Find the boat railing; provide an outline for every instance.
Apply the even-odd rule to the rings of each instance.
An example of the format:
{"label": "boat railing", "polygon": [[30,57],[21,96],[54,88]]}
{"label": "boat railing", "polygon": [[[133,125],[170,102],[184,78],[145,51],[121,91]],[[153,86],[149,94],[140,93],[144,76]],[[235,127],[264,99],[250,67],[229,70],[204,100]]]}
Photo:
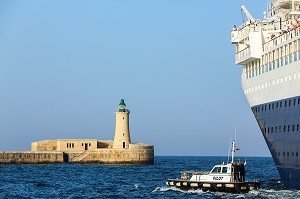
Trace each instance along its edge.
{"label": "boat railing", "polygon": [[279,36],[275,37],[272,38],[271,36],[268,40],[268,41],[263,44],[263,51],[266,51],[274,47],[275,46],[277,46],[300,35],[300,27],[297,27],[297,28],[290,30],[286,31],[282,31]]}
{"label": "boat railing", "polygon": [[250,56],[251,51],[250,50],[250,46],[247,46],[247,47],[243,49],[236,53],[236,60],[242,59],[248,56]]}
{"label": "boat railing", "polygon": [[253,32],[257,32],[261,30],[266,31],[276,30],[280,29],[281,26],[283,26],[285,27],[286,22],[281,22],[270,21],[272,22],[257,20],[253,22],[247,22],[241,25],[240,27],[232,31],[237,31],[239,32],[238,36],[240,37],[238,38],[247,37],[248,37],[249,33]]}
{"label": "boat railing", "polygon": [[186,180],[190,178],[191,176],[196,175],[206,175],[210,173],[207,171],[183,171],[179,173],[181,173],[181,178],[182,180]]}

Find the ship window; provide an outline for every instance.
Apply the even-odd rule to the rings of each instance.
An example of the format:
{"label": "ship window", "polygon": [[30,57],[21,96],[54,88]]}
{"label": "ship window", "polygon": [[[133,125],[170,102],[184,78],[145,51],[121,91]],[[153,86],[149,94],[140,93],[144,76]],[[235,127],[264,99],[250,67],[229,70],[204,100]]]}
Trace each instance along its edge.
{"label": "ship window", "polygon": [[300,104],[300,98],[298,98],[298,104]]}
{"label": "ship window", "polygon": [[222,173],[227,173],[227,167],[223,167],[222,169]]}
{"label": "ship window", "polygon": [[286,130],[286,126],[284,126],[284,131],[283,129],[284,133]]}
{"label": "ship window", "polygon": [[281,126],[279,126],[279,132],[281,132]]}
{"label": "ship window", "polygon": [[280,101],[280,109],[282,106],[282,101]]}
{"label": "ship window", "polygon": [[278,102],[276,102],[276,108],[278,108]]}
{"label": "ship window", "polygon": [[74,143],[72,143],[72,148],[74,148]]}
{"label": "ship window", "polygon": [[271,127],[271,133],[273,133],[273,127]]}
{"label": "ship window", "polygon": [[299,124],[297,124],[297,131],[299,131]]}
{"label": "ship window", "polygon": [[264,111],[264,106],[263,107],[262,105],[261,110]]}
{"label": "ship window", "polygon": [[264,127],[264,132],[267,133],[267,129],[265,128]]}
{"label": "ship window", "polygon": [[289,124],[287,130],[289,133],[290,129],[290,125]]}
{"label": "ship window", "polygon": [[275,129],[275,133],[277,133],[277,131],[278,127],[276,125]]}
{"label": "ship window", "polygon": [[269,104],[269,111],[271,108],[271,104]]}
{"label": "ship window", "polygon": [[67,142],[67,148],[69,148],[69,144]]}
{"label": "ship window", "polygon": [[287,106],[287,102],[286,100],[284,104],[286,104],[284,106],[286,107]]}
{"label": "ship window", "polygon": [[268,127],[267,133],[270,133],[270,128]]}
{"label": "ship window", "polygon": [[265,105],[265,111],[267,111],[267,105]]}
{"label": "ship window", "polygon": [[291,156],[294,156],[294,152],[292,152]]}
{"label": "ship window", "polygon": [[296,130],[295,129],[295,125],[292,125],[292,131]]}
{"label": "ship window", "polygon": [[294,105],[296,105],[296,99],[294,99]]}
{"label": "ship window", "polygon": [[298,157],[298,152],[296,152],[296,157]]}
{"label": "ship window", "polygon": [[212,171],[211,173],[221,173],[221,167],[215,167]]}
{"label": "ship window", "polygon": [[291,106],[291,100],[289,100],[289,106]]}
{"label": "ship window", "polygon": [[274,109],[274,103],[272,103],[272,109]]}
{"label": "ship window", "polygon": [[287,152],[287,156],[289,157],[289,152]]}
{"label": "ship window", "polygon": [[283,152],[283,156],[285,156],[285,152]]}

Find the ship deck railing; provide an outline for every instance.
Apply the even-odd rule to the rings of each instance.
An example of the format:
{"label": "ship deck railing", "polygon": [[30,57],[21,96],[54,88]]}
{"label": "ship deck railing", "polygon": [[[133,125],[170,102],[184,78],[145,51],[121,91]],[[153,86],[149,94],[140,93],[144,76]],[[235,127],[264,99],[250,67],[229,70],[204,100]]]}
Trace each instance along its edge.
{"label": "ship deck railing", "polygon": [[271,39],[270,37],[270,40],[263,44],[263,50],[264,52],[269,50],[276,46],[277,46],[290,40],[300,35],[300,27],[297,27],[297,28],[285,31],[280,35]]}

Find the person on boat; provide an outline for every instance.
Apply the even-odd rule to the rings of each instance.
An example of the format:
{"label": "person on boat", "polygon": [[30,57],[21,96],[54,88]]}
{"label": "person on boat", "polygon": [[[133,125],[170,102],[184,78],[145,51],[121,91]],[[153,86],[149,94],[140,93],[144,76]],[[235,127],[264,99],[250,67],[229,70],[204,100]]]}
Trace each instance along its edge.
{"label": "person on boat", "polygon": [[239,170],[238,168],[239,172],[239,181],[241,182],[245,182],[245,177],[246,169],[245,171],[246,159],[244,163],[244,164],[240,162],[238,166]]}
{"label": "person on boat", "polygon": [[232,31],[237,31],[237,28],[235,24],[232,29]]}
{"label": "person on boat", "polygon": [[238,166],[236,162],[235,162],[231,164],[233,165],[234,178],[234,182],[237,182],[238,180]]}

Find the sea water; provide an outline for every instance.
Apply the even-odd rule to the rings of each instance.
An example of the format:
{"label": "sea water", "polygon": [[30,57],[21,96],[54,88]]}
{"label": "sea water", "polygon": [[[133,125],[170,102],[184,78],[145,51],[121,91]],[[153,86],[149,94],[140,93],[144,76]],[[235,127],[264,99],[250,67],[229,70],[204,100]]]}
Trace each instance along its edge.
{"label": "sea water", "polygon": [[216,164],[227,162],[227,157],[176,157],[156,156],[154,165],[132,166],[109,166],[93,164],[94,165],[68,164],[32,165],[0,165],[0,198],[300,198],[300,191],[287,190],[282,183],[279,176],[273,161],[271,157],[237,157],[242,161],[247,158],[246,171],[246,180],[257,180],[261,182],[261,190],[250,191],[248,194],[239,194],[204,192],[200,190],[190,191],[185,191],[175,188],[170,188],[165,184],[165,180],[169,178],[180,178],[180,171],[208,171]]}

